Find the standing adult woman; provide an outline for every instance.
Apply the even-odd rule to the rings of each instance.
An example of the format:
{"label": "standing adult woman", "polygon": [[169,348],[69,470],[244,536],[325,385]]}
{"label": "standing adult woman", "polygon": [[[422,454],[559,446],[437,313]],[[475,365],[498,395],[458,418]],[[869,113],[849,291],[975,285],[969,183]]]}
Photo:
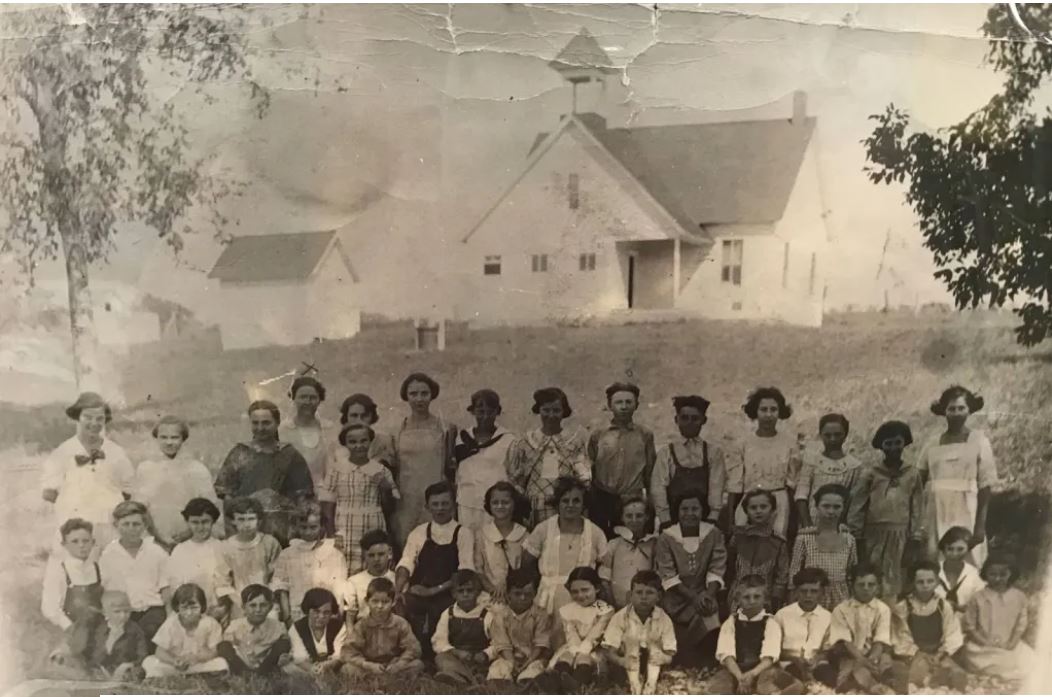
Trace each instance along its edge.
{"label": "standing adult woman", "polygon": [[491,518],[485,510],[485,495],[491,486],[506,478],[505,461],[514,436],[496,424],[496,419],[502,413],[499,395],[491,389],[481,389],[472,394],[468,410],[475,418],[477,424],[471,431],[463,430],[459,432],[454,451],[456,466],[455,478],[459,523],[477,531]]}
{"label": "standing adult woman", "polygon": [[65,410],[66,415],[76,423],[76,434],[56,448],[44,461],[41,485],[43,499],[54,505],[55,522],[52,528],[56,530],[69,519],[80,518],[93,524],[97,551],[116,538],[111,516],[114,507],[126,499],[133,490],[135,471],[124,450],[105,436],[106,425],[113,419],[110,406],[96,393],[87,392],[80,395],[74,404]]}
{"label": "standing adult woman", "polygon": [[[313,482],[305,460],[295,447],[279,440],[280,410],[271,402],[262,400],[251,403],[247,410],[251,425],[252,440],[236,444],[228,454],[217,475],[215,489],[220,498],[229,501],[237,497],[250,496],[259,500],[263,507],[265,515],[260,527],[261,531],[273,535],[284,547],[289,541],[289,516],[296,503],[314,495]],[[227,524],[232,527],[232,520],[228,515]]]}
{"label": "standing adult woman", "polygon": [[565,586],[568,575],[577,567],[595,567],[598,561],[606,552],[606,538],[601,529],[585,516],[585,488],[576,478],[560,477],[555,482],[550,506],[557,510],[557,515],[548,518],[536,526],[527,538],[523,546],[522,567],[529,568],[536,562],[541,579],[535,603],[552,613],[572,600]]}
{"label": "standing adult woman", "polygon": [[795,434],[787,429],[778,430],[778,421],[790,418],[792,410],[782,392],[777,387],[762,387],[751,393],[742,408],[746,415],[757,424],[755,432],[751,433],[732,456],[728,457],[726,483],[734,525],[743,526],[748,523],[748,517],[740,504],[744,492],[759,488],[772,492],[777,502],[773,524],[773,532],[788,540],[790,501],[790,489],[794,487],[800,468],[799,448]]}
{"label": "standing adult woman", "polygon": [[298,376],[293,382],[288,394],[294,405],[295,413],[293,417],[280,424],[279,433],[282,441],[292,444],[303,457],[307,464],[315,489],[320,488],[324,481],[329,462],[331,445],[327,437],[330,424],[318,418],[317,412],[321,403],[325,400],[326,390],[320,381],[310,376]]}
{"label": "standing adult woman", "polygon": [[937,558],[938,542],[952,527],[961,526],[972,531],[972,560],[978,568],[984,563],[987,551],[986,538],[986,520],[992,486],[998,478],[996,464],[990,441],[983,432],[969,428],[966,423],[970,415],[982,409],[985,400],[963,386],[954,385],[945,390],[931,406],[931,412],[946,419],[946,431],[931,440],[921,453],[917,466],[927,484],[927,550],[930,558]]}
{"label": "standing adult woman", "polygon": [[557,386],[535,390],[532,411],[540,416],[541,426],[528,432],[514,442],[508,452],[506,466],[508,477],[529,499],[532,509],[532,522],[534,526],[555,515],[557,510],[552,503],[556,481],[562,477],[577,478],[585,487],[591,480],[591,470],[586,453],[586,435],[580,431],[566,432],[563,428],[563,421],[571,416],[573,412],[565,392]]}
{"label": "standing adult woman", "polygon": [[416,526],[424,521],[425,491],[428,486],[444,479],[452,472],[455,461],[453,456],[457,430],[456,426],[431,413],[430,406],[440,393],[440,385],[427,374],[416,372],[406,377],[400,388],[400,398],[410,406],[410,413],[403,420],[395,439],[395,444],[399,466],[397,483],[403,499],[392,517],[392,532],[399,547],[404,546],[407,537]]}

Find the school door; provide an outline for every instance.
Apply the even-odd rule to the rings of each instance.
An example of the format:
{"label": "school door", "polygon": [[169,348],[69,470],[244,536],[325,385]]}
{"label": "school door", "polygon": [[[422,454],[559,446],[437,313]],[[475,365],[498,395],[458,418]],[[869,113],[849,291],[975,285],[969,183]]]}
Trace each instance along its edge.
{"label": "school door", "polygon": [[672,266],[673,242],[668,240],[635,242],[625,250],[626,261],[625,274],[628,309],[666,309],[674,307],[674,296]]}

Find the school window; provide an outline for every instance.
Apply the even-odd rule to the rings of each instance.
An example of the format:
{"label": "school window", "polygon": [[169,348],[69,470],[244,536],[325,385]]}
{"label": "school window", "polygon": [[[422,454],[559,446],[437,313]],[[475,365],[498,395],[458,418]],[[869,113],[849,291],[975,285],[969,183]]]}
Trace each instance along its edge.
{"label": "school window", "polygon": [[742,272],[743,244],[743,240],[723,240],[722,246],[721,280],[725,283],[729,283],[736,286],[741,286]]}
{"label": "school window", "polygon": [[596,253],[586,253],[579,256],[579,267],[580,271],[594,271],[596,267]]}
{"label": "school window", "polygon": [[544,254],[532,255],[532,271],[536,273],[539,272],[547,272],[548,268],[548,255]]}
{"label": "school window", "polygon": [[571,173],[568,177],[568,199],[570,210],[578,210],[580,201],[579,180],[579,175],[575,173]]}
{"label": "school window", "polygon": [[497,255],[491,255],[489,256],[485,256],[483,269],[484,275],[501,275],[501,256]]}

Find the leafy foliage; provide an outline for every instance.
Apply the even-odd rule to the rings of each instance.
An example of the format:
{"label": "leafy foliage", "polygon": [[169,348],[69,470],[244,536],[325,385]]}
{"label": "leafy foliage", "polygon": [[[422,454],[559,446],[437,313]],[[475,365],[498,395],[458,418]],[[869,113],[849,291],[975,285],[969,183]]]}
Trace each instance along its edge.
{"label": "leafy foliage", "polygon": [[917,215],[925,246],[932,251],[939,269],[936,275],[951,291],[959,308],[977,307],[984,302],[995,308],[1018,299],[1021,303],[1015,311],[1022,321],[1016,332],[1019,343],[1034,346],[1052,334],[1052,112],[1031,113],[1036,94],[1052,71],[1052,8],[1046,5],[998,4],[990,9],[982,31],[991,39],[986,61],[1005,76],[1004,88],[983,107],[959,123],[933,133],[911,132],[909,115],[891,103],[883,113],[869,117],[878,125],[864,141],[868,163],[865,171],[874,183],[907,185],[906,199]]}
{"label": "leafy foliage", "polygon": [[6,215],[6,231],[0,243],[0,253],[16,252],[23,269],[31,277],[40,261],[57,257],[74,242],[87,263],[105,259],[112,250],[114,225],[130,221],[146,223],[178,253],[188,226],[180,221],[192,207],[202,203],[217,230],[225,221],[213,205],[231,190],[231,184],[211,178],[203,161],[192,159],[187,130],[171,101],[163,101],[157,85],[169,80],[213,100],[201,88],[206,82],[240,77],[246,80],[259,115],[268,107],[267,93],[252,81],[240,32],[245,25],[243,10],[235,6],[149,5],[113,5],[42,6],[4,13],[6,38],[0,59],[3,103],[16,126],[0,136],[0,203]]}

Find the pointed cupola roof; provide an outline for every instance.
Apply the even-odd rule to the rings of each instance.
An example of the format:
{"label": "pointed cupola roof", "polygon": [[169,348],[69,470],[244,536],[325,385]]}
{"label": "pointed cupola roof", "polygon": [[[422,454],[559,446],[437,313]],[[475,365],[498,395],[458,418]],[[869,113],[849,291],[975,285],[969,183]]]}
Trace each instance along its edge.
{"label": "pointed cupola roof", "polygon": [[609,74],[617,72],[609,57],[596,40],[587,29],[583,28],[548,65],[568,79],[579,76],[585,72],[591,72],[597,74]]}

